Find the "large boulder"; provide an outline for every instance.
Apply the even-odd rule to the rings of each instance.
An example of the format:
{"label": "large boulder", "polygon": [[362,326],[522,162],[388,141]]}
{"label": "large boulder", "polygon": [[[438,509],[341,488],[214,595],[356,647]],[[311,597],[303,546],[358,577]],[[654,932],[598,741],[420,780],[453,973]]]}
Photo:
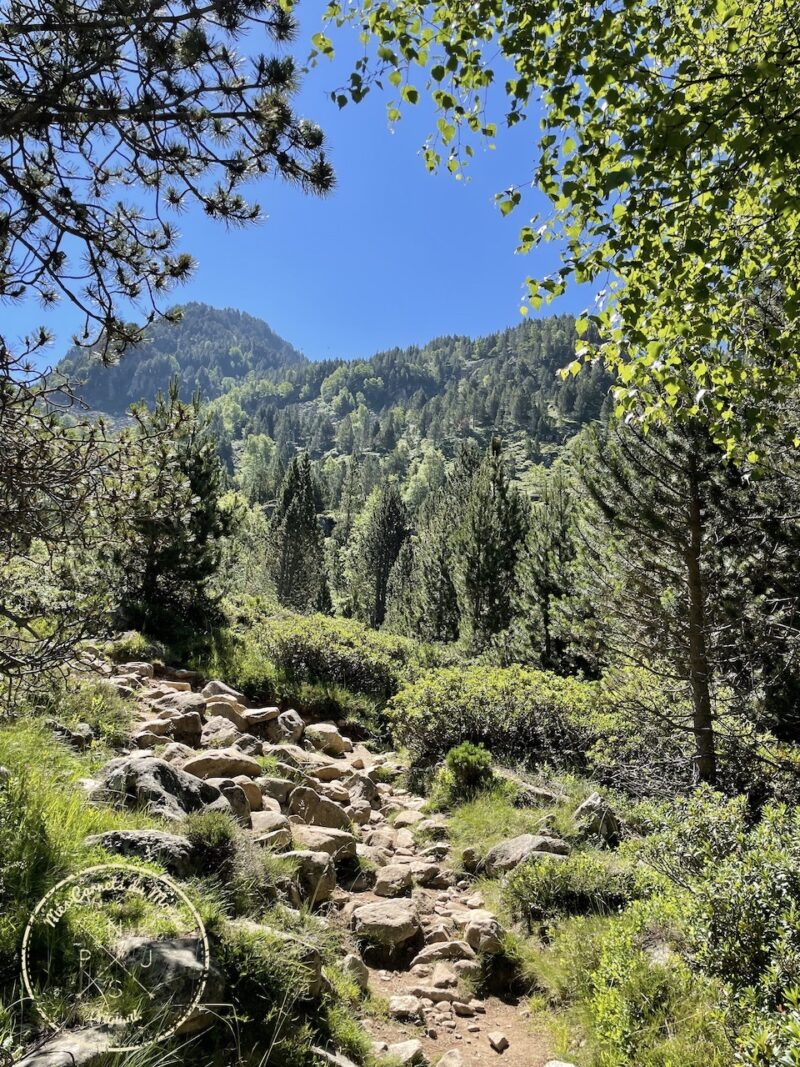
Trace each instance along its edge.
{"label": "large boulder", "polygon": [[206,715],[211,718],[218,717],[226,719],[236,727],[239,732],[246,732],[245,707],[233,698],[224,696],[215,696],[206,700],[205,705]]}
{"label": "large boulder", "polygon": [[261,767],[256,759],[234,748],[210,750],[198,754],[186,761],[183,768],[185,772],[202,779],[221,777],[230,778],[240,775],[245,775],[250,778],[257,778],[261,772]]}
{"label": "large boulder", "polygon": [[193,851],[191,843],[183,836],[159,830],[143,829],[134,830],[113,830],[85,837],[84,844],[88,847],[98,846],[113,854],[129,857],[133,856],[143,860],[161,864],[169,873],[178,877],[188,877],[192,872]]}
{"label": "large boulder", "polygon": [[495,914],[479,908],[463,914],[463,928],[464,940],[475,952],[489,954],[497,954],[502,952],[504,931]]}
{"label": "large boulder", "polygon": [[417,937],[421,930],[418,914],[412,903],[406,900],[386,900],[363,905],[355,909],[352,914],[352,924],[355,935],[372,943],[394,948]]}
{"label": "large boulder", "polygon": [[488,851],[484,859],[482,867],[487,874],[502,873],[513,869],[523,862],[542,854],[566,856],[570,851],[569,845],[561,839],[538,834],[524,834],[501,842]]}
{"label": "large boulder", "polygon": [[266,736],[269,741],[275,744],[287,743],[296,745],[304,735],[305,725],[298,712],[293,709],[287,709],[268,722],[266,728]]}
{"label": "large boulder", "polygon": [[444,960],[474,959],[476,954],[473,948],[465,941],[443,941],[426,945],[413,959],[410,966],[425,965]]}
{"label": "large boulder", "polygon": [[341,735],[337,727],[332,724],[322,723],[308,726],[305,730],[305,737],[317,750],[332,756],[341,756],[346,752],[352,750],[352,743]]}
{"label": "large boulder", "polygon": [[288,808],[289,814],[298,816],[306,824],[345,830],[350,830],[350,820],[341,806],[334,801],[322,796],[313,789],[301,786],[293,790],[288,799]]}
{"label": "large boulder", "polygon": [[167,710],[178,712],[182,714],[193,712],[204,718],[205,714],[206,702],[200,694],[189,691],[178,691],[171,689],[152,701],[150,706],[159,712]]}
{"label": "large boulder", "polygon": [[270,777],[260,777],[255,780],[255,784],[260,787],[262,795],[276,800],[282,805],[286,804],[289,795],[295,787],[296,783],[286,778]]}
{"label": "large boulder", "polygon": [[321,827],[303,824],[293,824],[292,829],[292,836],[296,844],[305,850],[327,852],[336,862],[356,858],[356,839],[352,834],[340,829]]}
{"label": "large boulder", "polygon": [[413,882],[410,865],[405,864],[390,864],[382,867],[378,872],[374,888],[375,895],[392,898],[406,895],[410,892]]}
{"label": "large boulder", "polygon": [[201,747],[218,749],[231,747],[242,735],[241,730],[230,719],[220,715],[213,715],[202,727],[201,739],[199,743]]}
{"label": "large boulder", "polygon": [[121,757],[111,761],[101,771],[99,792],[102,798],[120,807],[142,808],[150,814],[174,821],[181,820],[188,813],[197,811],[221,801],[228,806],[218,789],[195,776],[156,757]]}
{"label": "large boulder", "polygon": [[247,709],[244,713],[244,717],[245,731],[254,735],[262,739],[269,739],[268,727],[273,722],[279,718],[280,713],[279,708],[270,706],[254,709]]}
{"label": "large boulder", "polygon": [[296,865],[296,880],[304,901],[312,904],[325,902],[330,898],[336,886],[336,874],[332,858],[327,852],[321,851],[298,850],[283,854],[286,858],[294,861]]}
{"label": "large boulder", "polygon": [[233,698],[238,702],[244,704],[245,700],[244,694],[232,688],[222,681],[217,679],[211,679],[204,687],[201,692],[202,698],[208,698],[220,695],[225,695]]}
{"label": "large boulder", "polygon": [[620,834],[620,823],[612,809],[599,793],[595,792],[585,799],[578,807],[573,814],[574,821],[584,837],[597,839],[610,846],[614,846],[618,843]]}

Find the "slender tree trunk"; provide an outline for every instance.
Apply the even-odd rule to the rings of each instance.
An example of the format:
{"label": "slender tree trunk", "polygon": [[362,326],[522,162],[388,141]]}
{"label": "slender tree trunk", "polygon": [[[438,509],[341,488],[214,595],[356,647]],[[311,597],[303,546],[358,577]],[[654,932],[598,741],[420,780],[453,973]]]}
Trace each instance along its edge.
{"label": "slender tree trunk", "polygon": [[716,757],[710,685],[710,670],[706,637],[706,622],[705,599],[701,560],[703,529],[702,504],[698,474],[695,459],[691,456],[689,475],[690,496],[688,513],[689,539],[686,555],[689,601],[689,676],[693,707],[693,729],[696,747],[696,775],[698,781],[714,785],[716,781]]}

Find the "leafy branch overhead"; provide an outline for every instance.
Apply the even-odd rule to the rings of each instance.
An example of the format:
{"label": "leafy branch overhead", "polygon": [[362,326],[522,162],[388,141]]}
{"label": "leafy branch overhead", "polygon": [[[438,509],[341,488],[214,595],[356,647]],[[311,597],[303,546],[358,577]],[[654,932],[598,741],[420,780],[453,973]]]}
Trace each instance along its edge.
{"label": "leafy branch overhead", "polygon": [[245,180],[270,173],[322,194],[332,189],[333,172],[325,157],[322,130],[293,113],[291,99],[298,86],[293,58],[236,51],[235,44],[249,31],[276,47],[292,40],[295,30],[290,4],[263,0],[213,0],[209,2],[137,0],[83,0],[55,5],[47,0],[3,0],[0,21],[0,295],[10,300],[35,293],[47,305],[64,298],[84,314],[82,344],[102,343],[105,352],[137,339],[141,328],[127,325],[121,313],[131,302],[152,322],[159,295],[187,277],[193,266],[190,255],[176,250],[177,232],[168,214],[198,202],[210,216],[234,224],[256,220],[260,209],[241,194]]}
{"label": "leafy branch overhead", "polygon": [[[799,175],[800,11],[795,4],[731,0],[670,1],[656,6],[643,0],[483,0],[473,5],[454,0],[364,0],[353,10],[333,1],[326,11],[330,24],[357,21],[367,50],[348,95],[358,101],[375,82],[396,85],[402,101],[389,104],[391,117],[399,117],[399,104],[417,101],[421,80],[441,116],[425,156],[430,168],[440,164],[444,149],[451,171],[461,167],[474,135],[495,134],[485,114],[493,83],[504,81],[506,125],[542,115],[530,178],[551,200],[550,217],[532,219],[521,228],[519,251],[530,252],[552,239],[562,247],[562,266],[551,278],[529,281],[529,299],[534,308],[564,292],[569,281],[588,283],[598,291],[596,308],[584,316],[581,331],[595,323],[603,339],[598,351],[617,375],[617,413],[641,417],[646,425],[673,417],[703,418],[725,449],[758,461],[757,440],[800,375],[796,338],[800,314]],[[497,198],[504,214],[524,203],[523,189],[512,187]],[[597,357],[598,348],[583,343],[576,352],[580,361]],[[322,35],[316,53],[329,53],[334,45]]]}

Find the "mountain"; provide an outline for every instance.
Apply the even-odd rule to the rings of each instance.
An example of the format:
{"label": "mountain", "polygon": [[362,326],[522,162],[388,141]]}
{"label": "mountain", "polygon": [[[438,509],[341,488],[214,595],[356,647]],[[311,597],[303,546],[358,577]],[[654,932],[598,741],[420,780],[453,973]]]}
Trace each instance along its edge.
{"label": "mountain", "polygon": [[183,318],[176,324],[159,321],[151,325],[143,342],[132,349],[116,364],[110,367],[103,366],[89,350],[73,348],[58,365],[55,371],[81,383],[75,391],[92,409],[120,416],[134,403],[140,401],[151,403],[159,390],[164,390],[172,377],[177,375],[184,397],[199,390],[206,401],[219,396],[236,384],[307,362],[304,356],[260,319],[234,309],[217,309],[201,303],[190,303],[182,306]]}

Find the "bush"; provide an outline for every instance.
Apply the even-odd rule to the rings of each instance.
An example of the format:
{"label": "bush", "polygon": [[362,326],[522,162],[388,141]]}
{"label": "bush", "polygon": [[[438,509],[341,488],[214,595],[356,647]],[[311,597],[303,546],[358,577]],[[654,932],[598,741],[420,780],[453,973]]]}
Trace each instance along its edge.
{"label": "bush", "polygon": [[526,921],[530,930],[535,923],[546,923],[559,916],[590,913],[609,914],[629,903],[637,894],[637,884],[633,866],[614,857],[585,852],[576,852],[563,859],[543,857],[519,866],[508,875],[503,888],[504,899],[514,918]]}
{"label": "bush", "polygon": [[409,639],[372,630],[354,621],[319,615],[302,615],[287,613],[272,615],[245,609],[234,620],[234,628],[218,646],[212,662],[225,677],[257,699],[270,697],[281,683],[324,683],[385,701],[411,676],[431,663],[435,653]]}
{"label": "bush", "polygon": [[112,747],[119,747],[129,741],[133,715],[132,705],[118,694],[112,685],[105,681],[95,678],[81,678],[71,675],[64,681],[58,681],[47,695],[44,709],[51,713],[60,723],[73,728],[80,722],[87,723],[92,729],[94,736]]}
{"label": "bush", "polygon": [[465,742],[449,750],[445,760],[445,765],[437,772],[432,791],[432,803],[438,807],[448,807],[471,799],[477,794],[491,787],[495,781],[491,756],[483,746]]}
{"label": "bush", "polygon": [[596,684],[519,667],[502,668],[469,667],[432,670],[404,687],[389,703],[390,725],[396,744],[407,747],[417,765],[428,766],[440,761],[451,748],[464,741],[485,746],[495,758],[534,765],[542,762],[580,768],[585,764],[585,753],[594,738],[591,720],[596,700]]}
{"label": "bush", "polygon": [[183,822],[183,833],[192,846],[195,855],[202,857],[203,872],[219,877],[224,882],[228,881],[232,874],[237,852],[239,833],[238,827],[231,816],[221,811],[202,811],[189,814]]}

